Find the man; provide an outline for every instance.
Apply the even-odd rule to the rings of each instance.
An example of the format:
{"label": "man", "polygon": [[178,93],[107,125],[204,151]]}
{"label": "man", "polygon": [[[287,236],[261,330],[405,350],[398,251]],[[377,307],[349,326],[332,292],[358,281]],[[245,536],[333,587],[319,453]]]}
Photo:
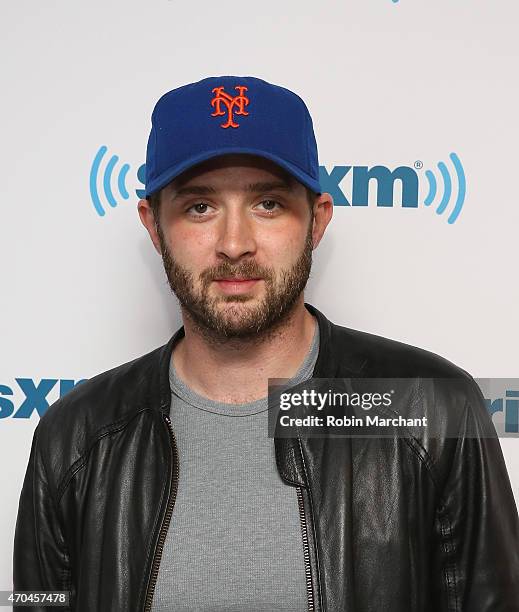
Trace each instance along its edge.
{"label": "man", "polygon": [[[414,347],[337,325],[303,298],[312,258],[332,216],[333,200],[319,188],[317,150],[310,116],[304,102],[292,92],[252,77],[225,76],[204,79],[166,93],[155,105],[147,153],[146,199],[139,200],[138,213],[163,261],[168,281],[180,303],[183,325],[163,347],[84,382],[50,407],[36,428],[21,496],[15,535],[14,589],[70,590],[72,611],[210,610],[392,612],[519,612],[519,522],[503,457],[480,392],[470,375],[441,357]],[[267,380],[287,378],[291,386],[315,379],[409,379],[407,398],[394,408],[402,414],[428,414],[442,433],[433,436],[425,429],[387,437],[267,437]]]}

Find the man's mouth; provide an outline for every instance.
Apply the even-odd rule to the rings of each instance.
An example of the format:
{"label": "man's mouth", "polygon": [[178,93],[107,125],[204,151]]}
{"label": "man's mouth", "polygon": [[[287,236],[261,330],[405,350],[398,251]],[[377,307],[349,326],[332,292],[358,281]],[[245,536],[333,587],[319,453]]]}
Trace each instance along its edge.
{"label": "man's mouth", "polygon": [[215,279],[216,281],[237,282],[249,281],[256,280],[260,280],[260,278],[258,277],[250,277],[252,278],[246,277],[223,277]]}
{"label": "man's mouth", "polygon": [[216,278],[215,281],[218,286],[224,293],[231,294],[236,294],[249,291],[261,278],[231,277]]}

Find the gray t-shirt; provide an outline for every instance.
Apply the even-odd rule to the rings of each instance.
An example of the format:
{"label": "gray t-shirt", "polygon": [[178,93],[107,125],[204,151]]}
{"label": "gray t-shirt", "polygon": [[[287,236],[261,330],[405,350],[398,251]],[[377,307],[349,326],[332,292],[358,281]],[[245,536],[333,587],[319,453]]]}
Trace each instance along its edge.
{"label": "gray t-shirt", "polygon": [[[307,602],[303,548],[296,489],[285,484],[277,472],[273,439],[267,436],[267,397],[245,404],[217,403],[194,392],[180,379],[171,362],[170,377],[172,400],[170,414],[179,451],[179,479],[177,496],[162,556],[152,606],[153,612],[300,612],[307,609]],[[315,332],[311,348],[290,384],[295,384],[311,378],[319,349],[319,333],[316,321]]]}

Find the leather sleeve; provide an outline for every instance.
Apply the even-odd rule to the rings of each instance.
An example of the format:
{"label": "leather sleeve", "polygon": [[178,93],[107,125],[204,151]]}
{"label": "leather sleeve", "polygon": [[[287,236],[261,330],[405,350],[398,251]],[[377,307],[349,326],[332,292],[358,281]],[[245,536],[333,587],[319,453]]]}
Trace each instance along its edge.
{"label": "leather sleeve", "polygon": [[475,381],[471,379],[457,438],[449,474],[446,478],[435,521],[432,584],[436,599],[435,610],[454,612],[519,612],[519,519],[499,440],[485,405],[483,396]]}
{"label": "leather sleeve", "polygon": [[[14,538],[13,569],[13,590],[69,590],[69,557],[66,551],[64,535],[59,517],[54,495],[47,474],[42,455],[42,425],[41,421],[34,432],[28,464],[20,496]],[[29,608],[34,612],[56,610],[55,607],[38,606]],[[25,610],[28,608],[14,605],[13,610]],[[59,610],[69,610],[66,606]]]}

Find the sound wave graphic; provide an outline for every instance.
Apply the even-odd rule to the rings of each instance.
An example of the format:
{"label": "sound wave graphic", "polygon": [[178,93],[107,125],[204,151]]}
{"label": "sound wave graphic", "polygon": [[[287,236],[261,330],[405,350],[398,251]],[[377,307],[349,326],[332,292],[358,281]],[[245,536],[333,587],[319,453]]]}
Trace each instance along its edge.
{"label": "sound wave graphic", "polygon": [[[99,149],[93,161],[90,173],[90,192],[93,205],[99,216],[105,216],[105,209],[102,204],[97,185],[102,161],[108,149],[103,145]],[[101,186],[101,191],[105,198],[109,206],[113,208],[117,206],[117,201],[112,190],[112,176],[119,158],[117,155],[113,155],[106,164],[102,177]],[[125,184],[127,175],[130,168],[130,164],[123,164],[119,171],[116,180],[116,184],[119,196],[125,200],[129,199],[129,194]]]}
{"label": "sound wave graphic", "polygon": [[[447,220],[449,224],[453,224],[458,217],[463,207],[466,193],[466,179],[463,167],[458,157],[454,152],[449,155],[457,175],[458,189],[457,197],[454,207]],[[436,213],[440,215],[444,213],[451,199],[452,193],[452,179],[445,163],[440,161],[437,165],[443,181],[443,195],[436,209]],[[423,203],[429,207],[433,202],[437,193],[437,183],[435,175],[431,170],[427,170],[425,173],[429,183],[429,192]]]}

